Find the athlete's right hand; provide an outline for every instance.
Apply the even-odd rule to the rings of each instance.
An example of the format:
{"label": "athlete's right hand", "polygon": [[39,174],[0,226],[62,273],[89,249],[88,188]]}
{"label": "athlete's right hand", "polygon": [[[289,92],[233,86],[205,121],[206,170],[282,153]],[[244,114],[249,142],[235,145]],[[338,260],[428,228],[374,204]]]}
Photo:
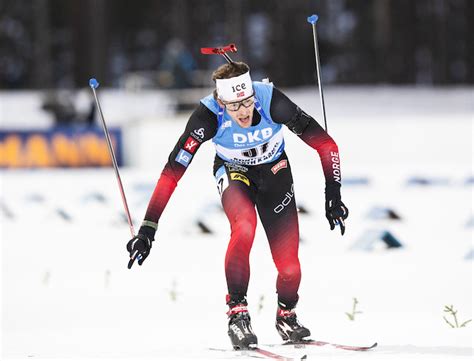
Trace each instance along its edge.
{"label": "athlete's right hand", "polygon": [[152,242],[154,241],[153,236],[142,231],[143,226],[137,235],[132,238],[127,244],[127,250],[130,255],[130,259],[128,263],[128,268],[130,270],[135,260],[138,260],[138,264],[140,267],[148,256],[152,247]]}

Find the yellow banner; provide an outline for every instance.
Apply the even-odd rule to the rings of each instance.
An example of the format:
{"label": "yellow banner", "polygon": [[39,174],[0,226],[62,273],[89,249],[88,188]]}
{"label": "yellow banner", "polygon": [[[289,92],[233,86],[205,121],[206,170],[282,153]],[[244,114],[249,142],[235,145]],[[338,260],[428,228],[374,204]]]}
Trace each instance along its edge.
{"label": "yellow banner", "polygon": [[[111,166],[112,163],[104,136],[97,132],[89,131],[76,134],[69,132],[56,131],[40,133],[36,132],[22,133],[10,133],[0,132],[0,167],[13,168],[70,167],[104,167]],[[112,143],[116,154],[121,155],[118,151],[118,145],[115,135],[111,134]],[[122,158],[117,155],[117,159]]]}

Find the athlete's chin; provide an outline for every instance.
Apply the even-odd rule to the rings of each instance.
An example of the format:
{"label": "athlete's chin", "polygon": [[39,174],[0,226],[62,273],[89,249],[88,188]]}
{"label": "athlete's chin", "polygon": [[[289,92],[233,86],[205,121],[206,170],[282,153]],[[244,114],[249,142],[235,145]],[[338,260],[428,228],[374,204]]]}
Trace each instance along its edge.
{"label": "athlete's chin", "polygon": [[252,122],[252,120],[250,116],[246,116],[248,117],[239,117],[237,120],[238,123],[241,127],[246,128],[251,126]]}

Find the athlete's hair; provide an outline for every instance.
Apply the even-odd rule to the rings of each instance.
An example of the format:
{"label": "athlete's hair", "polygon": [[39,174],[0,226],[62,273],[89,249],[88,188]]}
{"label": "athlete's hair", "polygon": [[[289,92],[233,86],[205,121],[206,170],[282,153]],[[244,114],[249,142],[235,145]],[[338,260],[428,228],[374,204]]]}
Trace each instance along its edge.
{"label": "athlete's hair", "polygon": [[[228,79],[244,74],[250,70],[249,66],[243,62],[233,62],[231,63],[227,63],[220,66],[212,73],[212,79],[214,82],[218,79]],[[214,89],[213,95],[216,100],[217,98],[217,91],[218,90]]]}

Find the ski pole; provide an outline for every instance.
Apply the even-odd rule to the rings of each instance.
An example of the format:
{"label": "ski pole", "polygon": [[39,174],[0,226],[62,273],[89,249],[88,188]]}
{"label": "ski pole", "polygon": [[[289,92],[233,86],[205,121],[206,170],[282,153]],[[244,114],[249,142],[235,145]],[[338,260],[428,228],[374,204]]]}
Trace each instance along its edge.
{"label": "ski pole", "polygon": [[316,68],[318,81],[318,85],[321,105],[322,111],[325,127],[327,133],[327,126],[325,106],[323,92],[323,88],[321,78],[320,62],[318,46],[317,34],[316,27],[316,23],[318,19],[318,15],[315,14],[307,18],[307,21],[312,25],[315,56]]}
{"label": "ski pole", "polygon": [[104,117],[101,108],[97,94],[96,90],[99,86],[98,81],[94,78],[89,79],[89,86],[91,87],[100,116],[104,133],[108,146],[109,152],[111,157],[117,180],[122,199],[123,205],[125,209],[126,214],[132,238],[135,236],[135,233],[126,198],[121,179],[119,172],[118,166],[112,144],[110,137]]}

